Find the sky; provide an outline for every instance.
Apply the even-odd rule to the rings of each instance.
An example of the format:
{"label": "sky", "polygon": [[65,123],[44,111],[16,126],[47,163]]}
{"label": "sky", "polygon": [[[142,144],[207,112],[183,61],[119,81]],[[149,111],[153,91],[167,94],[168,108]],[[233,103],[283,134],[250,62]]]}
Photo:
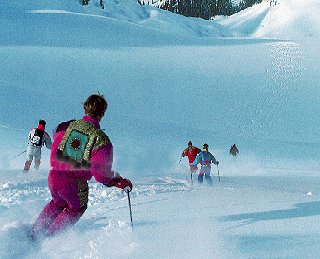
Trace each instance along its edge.
{"label": "sky", "polygon": [[[320,114],[318,85],[319,79],[319,3],[315,0],[306,1],[282,0],[274,7],[265,1],[230,17],[217,17],[209,21],[181,16],[148,6],[141,6],[131,0],[106,2],[104,11],[99,6],[98,1],[90,1],[89,6],[81,6],[78,1],[13,1],[1,3],[0,60],[1,64],[0,127],[1,144],[0,151],[0,258],[302,258],[319,258],[319,164],[318,146],[320,139],[318,118]],[[131,229],[127,197],[117,189],[105,187],[92,179],[90,183],[90,200],[88,209],[74,227],[59,235],[34,243],[26,238],[25,234],[50,198],[47,182],[50,152],[44,148],[40,170],[23,174],[28,131],[42,119],[47,120],[47,131],[51,135],[60,122],[83,116],[82,104],[88,95],[98,92],[104,94],[109,104],[107,113],[100,124],[114,145],[114,170],[133,181],[134,188],[131,194],[133,225]],[[212,169],[214,183],[212,187],[191,182],[186,159],[180,157],[189,140],[200,148],[205,142],[220,164]],[[229,156],[229,148],[235,142],[241,153],[235,158]],[[221,180],[217,178],[218,168]]]}

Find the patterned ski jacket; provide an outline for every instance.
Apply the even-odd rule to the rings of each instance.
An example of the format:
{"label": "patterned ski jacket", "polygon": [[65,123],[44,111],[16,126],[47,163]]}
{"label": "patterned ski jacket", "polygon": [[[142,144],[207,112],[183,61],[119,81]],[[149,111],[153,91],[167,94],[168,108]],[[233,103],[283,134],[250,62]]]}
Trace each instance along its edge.
{"label": "patterned ski jacket", "polygon": [[202,150],[197,156],[192,164],[193,165],[197,165],[199,162],[201,165],[202,166],[210,166],[211,164],[212,163],[216,165],[217,165],[217,161],[213,155],[208,151],[204,150]]}
{"label": "patterned ski jacket", "polygon": [[[99,122],[94,118],[90,116],[84,116],[81,120],[65,122],[62,123],[58,126],[54,135],[54,139],[51,152],[50,161],[52,169],[51,169],[50,173],[54,174],[65,173],[80,180],[89,180],[93,177],[99,182],[107,185],[115,173],[112,169],[113,157],[113,146],[107,135],[101,130]],[[82,129],[87,134],[81,134]]]}

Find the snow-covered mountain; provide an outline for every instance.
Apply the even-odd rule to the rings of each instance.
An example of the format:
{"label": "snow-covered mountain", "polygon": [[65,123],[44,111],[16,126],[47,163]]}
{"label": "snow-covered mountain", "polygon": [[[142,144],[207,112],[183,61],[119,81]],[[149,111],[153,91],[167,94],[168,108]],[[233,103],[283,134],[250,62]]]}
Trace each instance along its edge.
{"label": "snow-covered mountain", "polygon": [[[54,1],[1,1],[0,60],[1,67],[0,124],[0,202],[0,258],[222,258],[315,258],[319,257],[318,240],[319,159],[318,150],[320,139],[318,118],[320,114],[319,101],[319,20],[316,15],[320,8],[316,0],[301,1],[281,0],[273,7],[268,0],[230,17],[219,17],[211,21],[185,17],[148,6],[141,6],[133,0],[105,1],[105,9],[101,9],[98,0],[91,0],[88,6],[82,6],[78,0]],[[21,172],[29,129],[37,125],[38,119],[45,119],[50,135],[59,122],[83,116],[82,103],[88,95],[98,91],[105,95],[110,105],[102,125],[114,145],[114,169],[133,180],[135,187],[132,193],[134,229],[130,228],[126,197],[116,189],[107,189],[94,181],[90,182],[90,206],[82,218],[71,230],[37,244],[30,243],[23,235],[24,229],[31,225],[46,202],[50,200],[46,180],[49,168],[49,151],[44,149],[41,170],[25,174]],[[181,153],[190,139],[199,147],[206,142],[220,164],[221,183],[216,180],[212,188],[190,183],[187,160],[179,161]],[[236,159],[229,157],[229,148],[234,142],[240,148],[240,155]],[[218,169],[214,167],[211,171],[215,177]]]}
{"label": "snow-covered mountain", "polygon": [[319,7],[320,2],[316,0],[304,1],[289,1],[278,0],[274,1],[264,1],[260,4],[249,8],[230,17],[219,17],[220,23],[230,30],[234,32],[239,36],[247,36],[249,35],[253,37],[264,38],[293,39],[304,39],[312,37],[319,37],[320,31]]}

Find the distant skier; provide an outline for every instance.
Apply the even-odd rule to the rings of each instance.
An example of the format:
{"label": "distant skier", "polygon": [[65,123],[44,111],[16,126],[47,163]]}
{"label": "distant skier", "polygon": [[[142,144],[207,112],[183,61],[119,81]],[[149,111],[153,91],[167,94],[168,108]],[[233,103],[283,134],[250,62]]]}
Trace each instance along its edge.
{"label": "distant skier", "polygon": [[100,0],[100,5],[103,10],[104,8],[104,4],[103,0]]}
{"label": "distant skier", "polygon": [[26,172],[29,170],[33,160],[34,157],[34,161],[35,165],[34,167],[36,170],[40,168],[39,167],[41,162],[41,150],[43,145],[44,145],[49,149],[51,149],[52,141],[49,135],[45,130],[46,123],[44,120],[40,120],[37,128],[32,129],[29,133],[28,139],[27,156],[27,160],[25,163],[24,168],[24,172]]}
{"label": "distant skier", "polygon": [[113,156],[113,146],[107,135],[100,128],[100,122],[104,115],[107,108],[107,103],[103,95],[90,95],[84,103],[84,110],[86,115],[79,120],[73,120],[59,124],[55,132],[52,146],[50,162],[52,167],[48,177],[48,183],[52,198],[42,211],[33,226],[31,236],[35,239],[42,235],[53,235],[76,223],[80,218],[87,208],[89,191],[88,182],[93,176],[99,182],[108,187],[114,186],[127,192],[131,191],[133,186],[130,180],[123,178],[116,172],[112,170]]}
{"label": "distant skier", "polygon": [[233,144],[230,149],[229,154],[230,152],[230,155],[235,156],[240,153],[239,152],[239,151],[237,147],[236,148],[236,144]]}
{"label": "distant skier", "polygon": [[270,8],[272,6],[276,6],[278,3],[278,1],[276,0],[270,0]]}
{"label": "distant skier", "polygon": [[203,176],[205,176],[205,178],[209,184],[212,184],[212,179],[210,175],[211,171],[211,163],[218,165],[219,163],[215,158],[208,150],[208,144],[205,143],[202,150],[197,156],[192,164],[193,165],[201,164],[201,169],[198,176],[198,182],[201,183],[203,182]]}
{"label": "distant skier", "polygon": [[193,146],[191,141],[188,142],[188,147],[183,151],[181,157],[183,157],[187,156],[189,161],[189,165],[191,174],[195,173],[198,170],[197,165],[192,165],[192,164],[196,157],[201,151],[200,149],[195,146]]}

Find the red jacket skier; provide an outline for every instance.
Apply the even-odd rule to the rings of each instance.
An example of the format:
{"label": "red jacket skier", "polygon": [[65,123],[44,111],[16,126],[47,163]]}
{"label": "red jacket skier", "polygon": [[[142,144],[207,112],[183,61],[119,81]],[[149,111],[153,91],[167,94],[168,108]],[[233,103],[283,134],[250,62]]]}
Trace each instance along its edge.
{"label": "red jacket skier", "polygon": [[51,156],[50,160],[52,169],[50,171],[48,179],[49,188],[51,192],[52,199],[45,207],[32,227],[32,237],[36,238],[40,235],[51,235],[56,233],[77,222],[85,211],[87,207],[88,199],[88,181],[93,176],[99,182],[108,187],[114,186],[123,189],[128,192],[132,190],[132,183],[128,180],[123,178],[116,172],[112,171],[113,155],[113,147],[108,137],[100,128],[100,122],[107,108],[107,103],[103,96],[99,95],[90,95],[84,104],[85,116],[80,120],[61,123],[57,128],[55,133],[51,151]]}
{"label": "red jacket skier", "polygon": [[190,169],[190,170],[192,173],[197,171],[197,166],[195,165],[191,165],[195,159],[198,153],[202,152],[201,151],[200,149],[194,146],[193,146],[191,141],[189,141],[188,144],[188,148],[187,148],[183,151],[181,156],[183,157],[187,156],[189,161]]}

